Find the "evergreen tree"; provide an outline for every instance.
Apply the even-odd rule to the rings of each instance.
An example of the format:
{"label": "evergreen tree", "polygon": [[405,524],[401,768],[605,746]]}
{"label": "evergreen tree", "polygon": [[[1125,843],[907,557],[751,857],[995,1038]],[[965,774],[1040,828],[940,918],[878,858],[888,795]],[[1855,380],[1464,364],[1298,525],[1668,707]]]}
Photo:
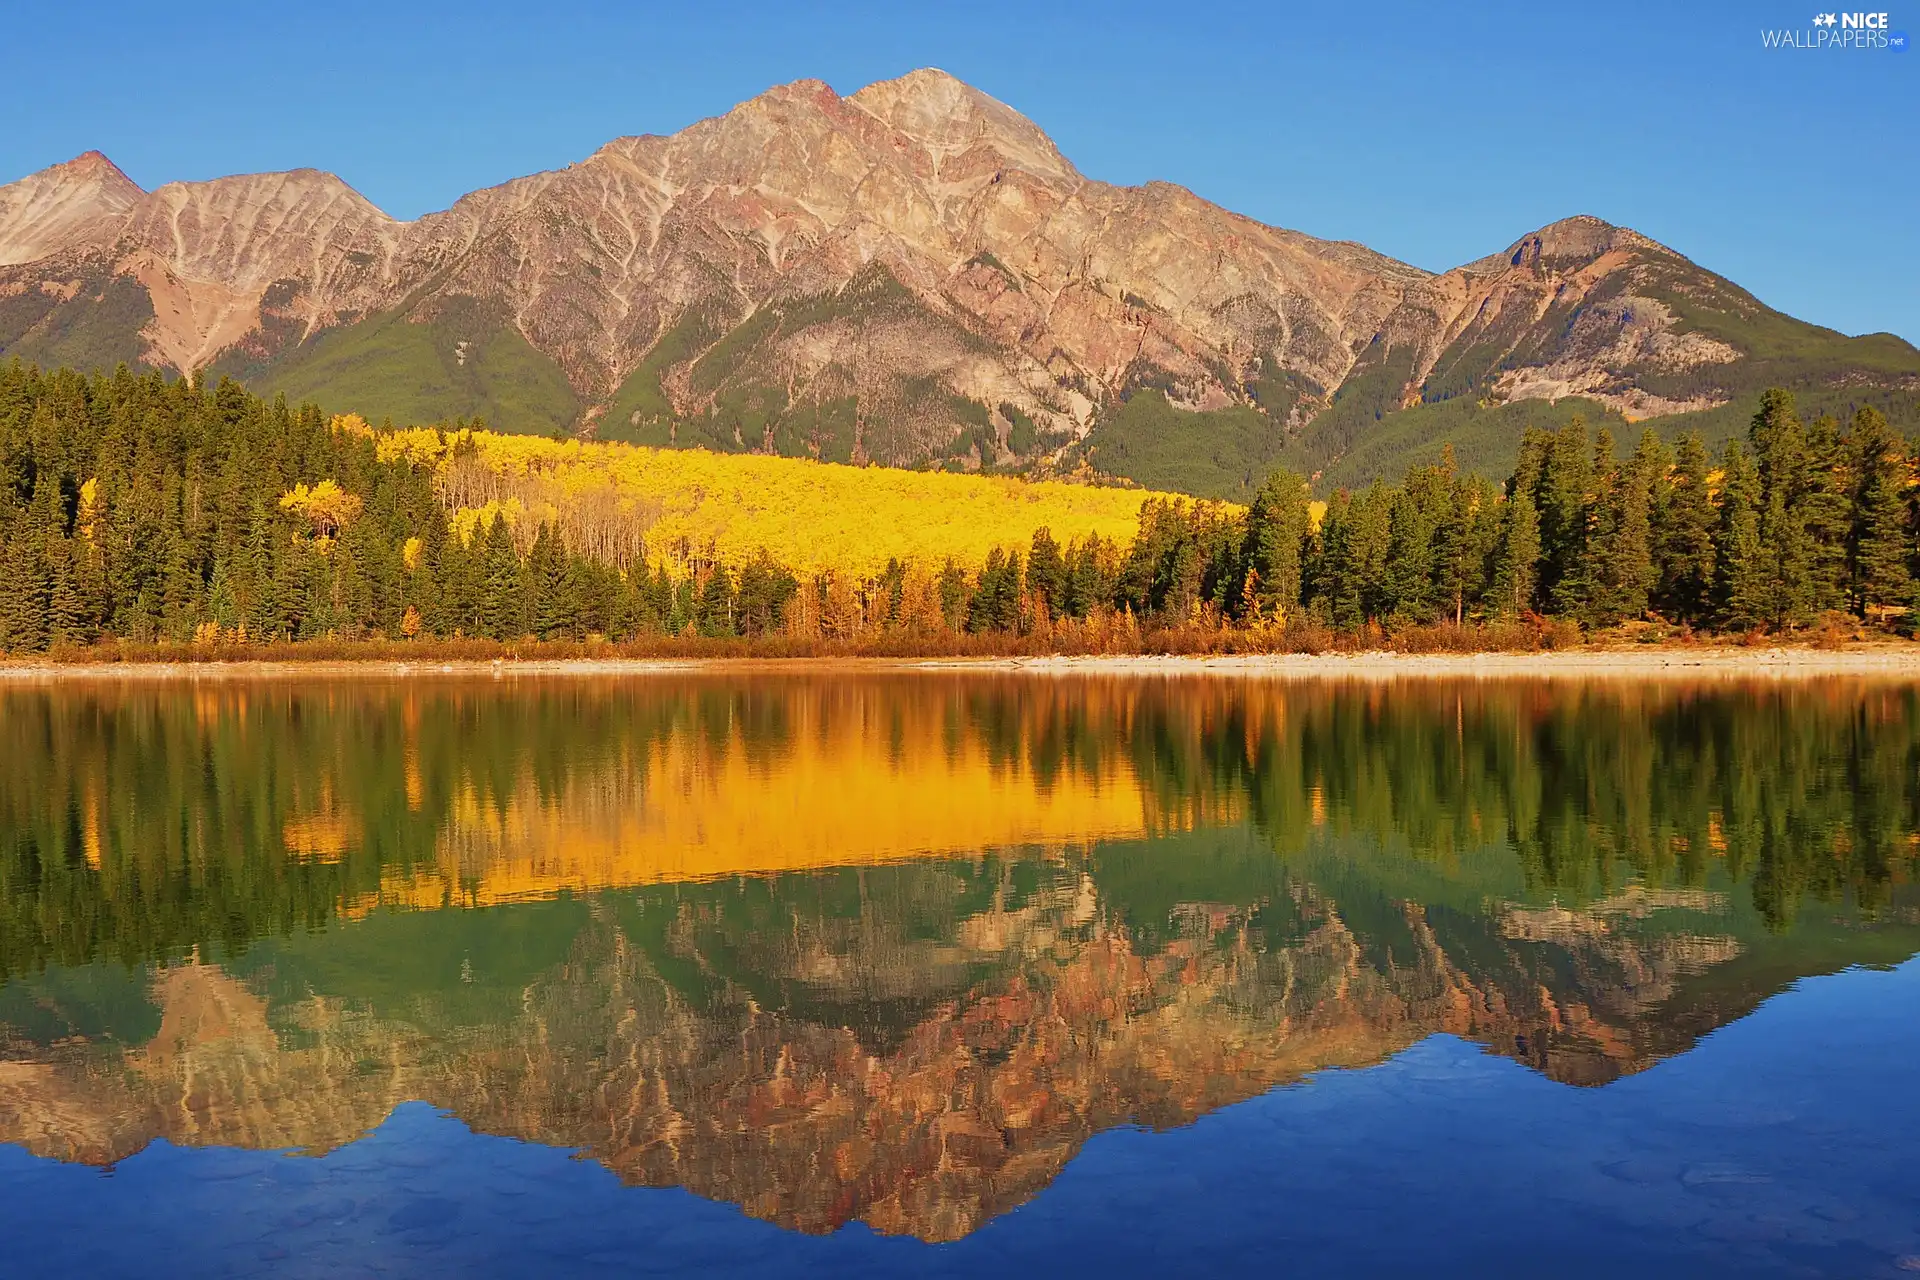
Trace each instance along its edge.
{"label": "evergreen tree", "polygon": [[1874,611],[1907,603],[1914,584],[1909,563],[1911,540],[1909,532],[1907,493],[1911,485],[1911,468],[1900,441],[1878,409],[1863,407],[1856,412],[1850,439],[1852,482],[1848,542],[1848,585],[1851,607],[1858,616],[1869,617]]}
{"label": "evergreen tree", "polygon": [[48,642],[55,647],[77,647],[93,640],[87,621],[87,609],[76,578],[71,551],[64,540],[55,540],[48,558],[49,563],[47,604]]}
{"label": "evergreen tree", "polygon": [[1666,499],[1658,505],[1654,536],[1657,548],[1657,579],[1654,594],[1654,606],[1667,618],[1693,625],[1707,625],[1712,618],[1714,571],[1714,531],[1717,515],[1710,490],[1710,461],[1698,432],[1689,432],[1680,442]]}
{"label": "evergreen tree", "polygon": [[937,581],[937,590],[942,616],[948,628],[958,630],[967,621],[969,594],[965,572],[950,559],[945,563]]}
{"label": "evergreen tree", "polygon": [[1384,484],[1377,481],[1355,499],[1351,509],[1345,560],[1340,567],[1342,606],[1337,612],[1353,621],[1339,624],[1357,626],[1364,621],[1380,621],[1389,614],[1393,602],[1389,591],[1388,564],[1392,536],[1391,515],[1393,496]]}
{"label": "evergreen tree", "polygon": [[1771,577],[1775,567],[1761,540],[1759,477],[1744,451],[1730,441],[1723,466],[1724,475],[1715,550],[1717,616],[1721,626],[1735,630],[1749,630],[1769,623],[1775,602]]}
{"label": "evergreen tree", "polygon": [[483,555],[484,584],[480,616],[481,633],[497,641],[526,635],[525,596],[521,573],[521,566],[508,522],[504,516],[496,516],[489,524],[485,537]]}
{"label": "evergreen tree", "polygon": [[1497,616],[1512,617],[1531,610],[1536,588],[1540,550],[1539,522],[1532,496],[1526,489],[1519,489],[1504,505],[1490,596],[1491,609]]}
{"label": "evergreen tree", "polygon": [[30,525],[16,530],[11,543],[5,591],[0,593],[0,600],[5,602],[5,627],[8,649],[18,652],[40,652],[48,646],[51,630],[51,578],[46,561],[43,526]]}
{"label": "evergreen tree", "polygon": [[1542,440],[1534,498],[1540,521],[1541,555],[1537,596],[1554,611],[1573,617],[1585,605],[1586,561],[1593,455],[1584,418],[1576,414],[1563,429]]}
{"label": "evergreen tree", "polygon": [[1824,414],[1807,428],[1805,463],[1794,498],[1807,544],[1803,598],[1798,603],[1807,615],[1849,608],[1848,573],[1853,487],[1849,441],[1842,436],[1834,419]]}
{"label": "evergreen tree", "polygon": [[1499,517],[1492,486],[1480,476],[1455,477],[1450,487],[1449,502],[1434,535],[1435,585],[1442,611],[1459,625],[1481,609],[1491,570],[1492,559],[1499,535]]}
{"label": "evergreen tree", "polygon": [[526,562],[524,577],[527,592],[526,617],[530,620],[533,633],[541,639],[553,639],[568,631],[570,609],[566,589],[567,556],[551,523],[542,521]]}
{"label": "evergreen tree", "polygon": [[[749,637],[777,632],[783,623],[787,607],[798,593],[799,584],[795,576],[762,550],[741,570],[737,606],[741,631]],[[894,608],[896,615],[899,607],[896,601]]]}
{"label": "evergreen tree", "polygon": [[1388,540],[1384,563],[1385,612],[1403,622],[1422,623],[1432,621],[1439,609],[1439,592],[1436,580],[1435,538],[1438,527],[1449,514],[1452,479],[1450,466],[1413,468],[1398,491],[1393,494],[1388,507]]}
{"label": "evergreen tree", "polygon": [[966,626],[968,631],[1013,630],[1018,622],[1021,591],[1021,563],[1018,553],[1008,553],[996,548],[990,551],[967,609]]}
{"label": "evergreen tree", "polygon": [[1761,574],[1759,622],[1779,628],[1798,624],[1810,616],[1813,602],[1810,580],[1814,559],[1801,498],[1809,466],[1806,433],[1795,411],[1792,394],[1776,389],[1763,393],[1761,405],[1750,426],[1750,438],[1758,471],[1758,540],[1765,564]]}
{"label": "evergreen tree", "polygon": [[699,634],[711,637],[729,636],[735,634],[734,615],[734,592],[729,572],[722,566],[715,566],[708,574],[700,589],[692,621]]}
{"label": "evergreen tree", "polygon": [[1585,582],[1582,622],[1591,627],[1606,627],[1644,616],[1654,578],[1649,511],[1655,472],[1664,469],[1658,438],[1646,432],[1633,459],[1624,468],[1612,464],[1609,433],[1601,432],[1602,454],[1596,460],[1597,496],[1588,552],[1582,576]]}
{"label": "evergreen tree", "polygon": [[1289,470],[1275,470],[1256,494],[1249,509],[1243,560],[1252,583],[1252,603],[1262,617],[1283,624],[1302,600],[1302,545],[1308,534],[1308,496],[1305,481]]}
{"label": "evergreen tree", "polygon": [[[1041,599],[1051,618],[1056,619],[1066,613],[1067,581],[1067,567],[1061,549],[1048,528],[1043,526],[1033,533],[1027,563],[1027,579],[1029,590]],[[898,573],[890,573],[889,592],[892,603],[891,613],[897,613],[899,600],[898,585],[902,579]],[[889,571],[899,569],[896,561]]]}

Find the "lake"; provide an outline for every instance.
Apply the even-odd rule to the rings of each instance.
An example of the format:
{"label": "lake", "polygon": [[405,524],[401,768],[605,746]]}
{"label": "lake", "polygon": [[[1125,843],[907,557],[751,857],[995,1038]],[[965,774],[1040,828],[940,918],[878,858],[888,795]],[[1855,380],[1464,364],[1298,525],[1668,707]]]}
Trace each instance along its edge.
{"label": "lake", "polygon": [[1920,1263],[1920,687],[1889,680],[1339,681],[898,672],[17,682],[0,691],[0,1271],[10,1275],[1185,1274],[1913,1275]]}

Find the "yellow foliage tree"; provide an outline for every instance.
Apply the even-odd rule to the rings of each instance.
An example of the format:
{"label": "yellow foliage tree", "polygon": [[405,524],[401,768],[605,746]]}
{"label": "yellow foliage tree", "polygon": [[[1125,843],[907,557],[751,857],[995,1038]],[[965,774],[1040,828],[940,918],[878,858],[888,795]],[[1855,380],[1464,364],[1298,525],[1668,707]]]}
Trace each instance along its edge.
{"label": "yellow foliage tree", "polygon": [[310,488],[303,481],[279,499],[283,509],[302,515],[310,522],[316,535],[329,538],[335,536],[360,515],[363,501],[330,478],[321,480]]}
{"label": "yellow foliage tree", "polygon": [[1143,501],[1173,495],[1018,478],[852,466],[781,457],[654,449],[628,445],[414,428],[380,435],[379,456],[433,463],[460,536],[508,512],[518,540],[550,522],[571,549],[625,567],[643,539],[647,560],[683,577],[699,562],[743,563],[761,550],[805,577],[832,572],[865,581],[881,573],[889,561],[977,568],[992,548],[1023,547],[1043,525],[1062,541],[1101,537],[1123,545],[1135,536]]}

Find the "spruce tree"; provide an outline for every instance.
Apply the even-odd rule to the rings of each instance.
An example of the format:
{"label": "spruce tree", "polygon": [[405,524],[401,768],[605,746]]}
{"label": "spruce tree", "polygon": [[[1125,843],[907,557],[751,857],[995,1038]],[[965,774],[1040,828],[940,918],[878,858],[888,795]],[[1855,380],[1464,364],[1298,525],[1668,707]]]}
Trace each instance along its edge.
{"label": "spruce tree", "polygon": [[1609,435],[1602,431],[1602,452],[1595,465],[1600,486],[1584,576],[1587,596],[1581,620],[1591,627],[1607,627],[1644,615],[1654,577],[1649,511],[1656,472],[1665,470],[1658,438],[1647,432],[1633,458],[1624,467],[1611,464]]}
{"label": "spruce tree", "polygon": [[[1065,613],[1067,589],[1067,566],[1060,547],[1046,526],[1035,530],[1030,543],[1027,574],[1029,589],[1042,600],[1051,619],[1056,619]],[[904,582],[901,567],[896,560],[889,568],[889,592],[892,605],[890,612],[898,613],[900,583]]]}
{"label": "spruce tree", "polygon": [[1389,590],[1388,561],[1392,538],[1391,520],[1393,492],[1376,480],[1354,500],[1350,512],[1350,527],[1340,589],[1348,608],[1342,612],[1353,620],[1345,625],[1358,625],[1363,621],[1382,621],[1391,610],[1393,601]]}
{"label": "spruce tree", "polygon": [[1911,540],[1908,524],[1908,492],[1912,483],[1911,469],[1902,444],[1879,410],[1864,406],[1857,411],[1850,436],[1852,485],[1848,541],[1848,586],[1852,610],[1863,619],[1889,607],[1906,604],[1914,586],[1909,563]]}
{"label": "spruce tree", "polygon": [[47,599],[48,640],[51,646],[72,647],[85,644],[94,639],[87,624],[87,609],[75,575],[71,551],[63,539],[54,543],[49,556],[49,587]]}
{"label": "spruce tree", "polygon": [[1305,481],[1296,473],[1283,469],[1272,472],[1249,506],[1243,561],[1253,580],[1253,602],[1262,617],[1282,623],[1298,608],[1302,598],[1302,545],[1308,534],[1308,495]]}
{"label": "spruce tree", "polygon": [[551,523],[542,521],[526,562],[525,583],[527,592],[526,615],[530,620],[534,634],[543,639],[555,638],[566,631],[569,620],[569,604],[565,598],[566,554]]}
{"label": "spruce tree", "polygon": [[1711,622],[1714,576],[1714,532],[1717,516],[1710,488],[1711,463],[1698,432],[1690,432],[1680,441],[1665,501],[1659,505],[1654,537],[1657,550],[1657,583],[1654,593],[1654,607],[1671,620],[1702,626]]}
{"label": "spruce tree", "polygon": [[1333,494],[1313,539],[1307,562],[1303,567],[1304,588],[1310,613],[1322,623],[1346,629],[1359,626],[1361,618],[1357,592],[1353,590],[1349,563],[1350,551],[1352,495],[1342,488]]}
{"label": "spruce tree", "polygon": [[1849,607],[1848,573],[1853,487],[1849,444],[1833,418],[1824,414],[1806,429],[1805,462],[1795,498],[1806,543],[1805,585],[1801,606],[1809,616]]}
{"label": "spruce tree", "polygon": [[1534,496],[1539,516],[1542,551],[1538,595],[1554,611],[1572,616],[1584,606],[1586,593],[1585,564],[1589,529],[1593,455],[1584,418],[1576,414],[1564,428],[1545,439]]}
{"label": "spruce tree", "polygon": [[484,587],[480,621],[482,634],[494,640],[517,638],[527,633],[527,625],[521,563],[514,544],[510,527],[505,516],[496,515],[489,525],[484,542]]}
{"label": "spruce tree", "polygon": [[734,607],[735,603],[734,592],[730,574],[724,566],[716,565],[709,572],[697,598],[693,622],[699,634],[711,637],[731,636],[735,633]]}
{"label": "spruce tree", "polygon": [[1814,597],[1810,580],[1814,560],[1801,499],[1809,467],[1806,432],[1794,410],[1794,397],[1786,391],[1772,389],[1763,394],[1760,408],[1751,422],[1749,434],[1757,467],[1758,542],[1765,560],[1760,621],[1778,628],[1796,625],[1811,615]]}
{"label": "spruce tree", "polygon": [[1744,451],[1734,442],[1730,442],[1726,453],[1719,519],[1715,545],[1717,619],[1722,627],[1746,631],[1769,623],[1774,605],[1774,558],[1768,555],[1761,539],[1759,477]]}
{"label": "spruce tree", "polygon": [[1481,476],[1455,476],[1448,488],[1447,505],[1434,534],[1433,559],[1437,597],[1443,613],[1458,625],[1481,608],[1499,530],[1493,487]]}
{"label": "spruce tree", "polygon": [[1532,610],[1540,553],[1539,521],[1531,493],[1521,488],[1504,504],[1489,599],[1492,610],[1497,616],[1513,617]]}
{"label": "spruce tree", "polygon": [[23,520],[19,522],[5,548],[4,564],[6,589],[0,592],[0,630],[5,631],[0,646],[10,652],[32,653],[46,649],[50,633],[51,582],[45,559],[44,539],[38,526]]}

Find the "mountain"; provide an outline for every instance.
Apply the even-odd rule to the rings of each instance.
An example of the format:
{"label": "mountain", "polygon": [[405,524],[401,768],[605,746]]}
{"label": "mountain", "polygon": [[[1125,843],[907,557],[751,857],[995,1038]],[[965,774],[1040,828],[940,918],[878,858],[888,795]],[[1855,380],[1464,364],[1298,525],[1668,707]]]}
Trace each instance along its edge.
{"label": "mountain", "polygon": [[337,178],[311,169],[140,189],[96,152],[0,188],[0,354],[96,368],[124,362],[235,375],[253,386],[372,416],[425,422],[475,413],[506,429],[909,465],[1080,466],[1196,492],[1236,493],[1278,460],[1336,480],[1399,467],[1446,436],[1472,466],[1509,456],[1523,418],[1570,411],[1699,422],[1724,436],[1762,385],[1791,385],[1822,407],[1872,400],[1915,422],[1920,352],[1889,334],[1854,339],[1791,319],[1645,236],[1585,216],[1554,223],[1479,261],[1436,276],[1351,243],[1321,240],[1240,217],[1166,182],[1122,188],[1084,178],[1032,121],[942,72],[925,69],[842,97],[817,80],[784,85],[673,135],[617,139],[577,164],[473,193],[413,223],[391,219]]}
{"label": "mountain", "polygon": [[[1338,900],[1285,873],[1269,852],[1217,834],[1096,851],[1089,862],[1016,857],[864,868],[859,884],[807,874],[677,885],[491,908],[384,912],[350,924],[265,940],[229,963],[53,970],[0,991],[0,1140],[55,1159],[111,1166],[152,1143],[327,1153],[364,1135],[404,1101],[427,1100],[477,1131],[573,1149],[634,1185],[678,1186],[794,1230],[825,1233],[858,1219],[882,1233],[957,1240],[1041,1193],[1094,1135],[1123,1124],[1170,1128],[1329,1067],[1368,1067],[1435,1033],[1466,1037],[1568,1086],[1604,1086],[1686,1050],[1807,972],[1909,954],[1911,924],[1804,941],[1740,927],[1725,894],[1632,890],[1579,911],[1490,903],[1470,913],[1384,895],[1358,859]],[[1257,895],[1241,901],[1172,901],[1151,941],[1102,882],[1102,855],[1147,864],[1169,898],[1229,865]]]}

